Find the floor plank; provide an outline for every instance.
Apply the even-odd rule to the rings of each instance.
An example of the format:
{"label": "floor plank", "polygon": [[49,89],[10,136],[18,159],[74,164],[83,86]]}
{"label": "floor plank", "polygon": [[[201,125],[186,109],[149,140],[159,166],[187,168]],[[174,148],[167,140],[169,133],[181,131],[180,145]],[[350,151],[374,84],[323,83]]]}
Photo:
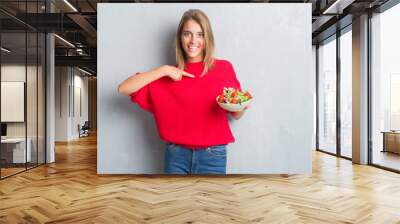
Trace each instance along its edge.
{"label": "floor plank", "polygon": [[400,223],[400,175],[373,167],[353,164],[349,161],[318,152],[313,153],[313,175],[236,175],[221,177],[189,176],[185,177],[140,175],[96,175],[96,136],[91,136],[77,141],[56,144],[56,163],[42,166],[0,181],[0,223],[375,223]]}

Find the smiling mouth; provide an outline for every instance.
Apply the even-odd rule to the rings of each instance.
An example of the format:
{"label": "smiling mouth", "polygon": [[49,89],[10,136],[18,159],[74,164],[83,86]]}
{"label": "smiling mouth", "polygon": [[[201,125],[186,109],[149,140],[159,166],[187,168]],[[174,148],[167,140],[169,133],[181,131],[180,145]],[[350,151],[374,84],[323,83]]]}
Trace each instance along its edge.
{"label": "smiling mouth", "polygon": [[200,48],[198,47],[190,46],[189,48],[188,46],[189,52],[194,52],[198,50]]}

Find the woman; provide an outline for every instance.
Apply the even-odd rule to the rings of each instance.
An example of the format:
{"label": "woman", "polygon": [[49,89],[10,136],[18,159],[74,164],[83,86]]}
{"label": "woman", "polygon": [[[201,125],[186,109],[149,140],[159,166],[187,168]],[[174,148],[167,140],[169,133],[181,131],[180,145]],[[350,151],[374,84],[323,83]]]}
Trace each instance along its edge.
{"label": "woman", "polygon": [[[224,87],[233,87],[241,90],[240,84],[236,77],[233,67],[230,62],[213,58],[214,48],[214,40],[211,26],[207,17],[201,10],[193,9],[185,12],[178,27],[176,35],[176,56],[177,66],[163,65],[146,72],[138,73],[122,82],[119,86],[119,93],[131,96],[131,100],[147,111],[153,113],[161,139],[167,142],[167,146],[165,154],[165,173],[172,174],[226,174],[226,145],[235,141],[229,126],[227,114],[216,102],[216,98],[222,91]],[[243,115],[244,111],[229,113],[233,118],[238,119]]]}

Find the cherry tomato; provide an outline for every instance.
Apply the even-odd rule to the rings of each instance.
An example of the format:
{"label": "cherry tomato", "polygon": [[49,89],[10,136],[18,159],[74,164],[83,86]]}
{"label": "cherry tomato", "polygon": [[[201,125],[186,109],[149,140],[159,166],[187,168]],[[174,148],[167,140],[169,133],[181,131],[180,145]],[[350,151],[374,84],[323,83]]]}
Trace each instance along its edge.
{"label": "cherry tomato", "polygon": [[219,95],[217,99],[219,101],[217,102],[224,103],[224,97],[221,93],[221,95]]}
{"label": "cherry tomato", "polygon": [[244,95],[248,97],[250,100],[252,97],[252,95],[248,92],[247,91]]}

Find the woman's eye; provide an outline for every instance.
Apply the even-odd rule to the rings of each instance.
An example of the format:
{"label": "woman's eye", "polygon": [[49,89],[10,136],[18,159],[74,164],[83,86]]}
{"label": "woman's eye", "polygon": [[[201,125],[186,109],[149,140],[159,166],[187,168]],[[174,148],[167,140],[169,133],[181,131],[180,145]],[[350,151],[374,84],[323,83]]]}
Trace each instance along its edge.
{"label": "woman's eye", "polygon": [[[188,38],[190,38],[194,35],[192,33],[188,32],[184,32],[183,35],[183,37]],[[204,33],[199,33],[195,34],[196,38],[203,38],[204,37]]]}

